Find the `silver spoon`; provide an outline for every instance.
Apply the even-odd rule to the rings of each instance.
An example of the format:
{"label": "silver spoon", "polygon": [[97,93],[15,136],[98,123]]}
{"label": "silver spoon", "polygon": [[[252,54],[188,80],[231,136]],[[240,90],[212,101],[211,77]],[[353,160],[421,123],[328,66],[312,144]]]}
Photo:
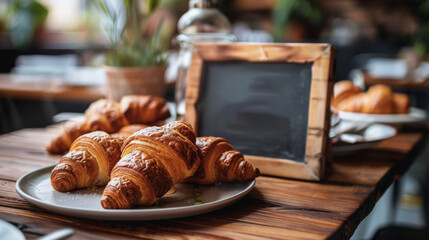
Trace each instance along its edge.
{"label": "silver spoon", "polygon": [[43,236],[37,239],[40,240],[58,240],[65,239],[71,236],[75,233],[73,229],[71,228],[64,228],[62,229],[56,230]]}

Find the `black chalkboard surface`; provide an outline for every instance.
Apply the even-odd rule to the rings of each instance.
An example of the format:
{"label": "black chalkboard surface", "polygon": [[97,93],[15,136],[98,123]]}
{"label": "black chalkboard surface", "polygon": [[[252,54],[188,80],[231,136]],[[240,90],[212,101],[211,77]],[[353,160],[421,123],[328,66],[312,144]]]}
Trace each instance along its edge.
{"label": "black chalkboard surface", "polygon": [[226,138],[237,150],[250,155],[277,158],[283,158],[305,162],[305,150],[307,135],[308,115],[311,81],[311,71],[312,63],[301,64],[293,63],[260,63],[235,61],[233,62],[205,62],[203,68],[203,75],[200,96],[200,104],[196,104],[200,117],[198,129],[199,136],[214,136]]}
{"label": "black chalkboard surface", "polygon": [[198,136],[213,136],[222,137],[229,141],[235,149],[243,153],[246,159],[259,168],[262,174],[310,180],[320,180],[324,173],[325,160],[329,158],[330,96],[333,84],[331,76],[332,70],[332,47],[328,44],[246,43],[199,43],[194,45],[191,65],[188,74],[186,96],[186,109],[185,120],[192,124]]}

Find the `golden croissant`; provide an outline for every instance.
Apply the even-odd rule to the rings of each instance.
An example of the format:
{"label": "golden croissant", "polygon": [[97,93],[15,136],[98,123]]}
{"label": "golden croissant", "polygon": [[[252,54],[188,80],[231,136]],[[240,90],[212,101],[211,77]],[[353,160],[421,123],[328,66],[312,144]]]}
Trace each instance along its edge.
{"label": "golden croissant", "polygon": [[[119,139],[123,141],[131,135],[136,132],[147,127],[149,127],[153,125],[139,124],[131,124],[123,127],[117,132],[111,134],[111,136]],[[161,126],[165,124],[163,121],[155,122],[153,126]]]}
{"label": "golden croissant", "polygon": [[111,179],[105,188],[101,200],[101,204],[103,208],[112,209],[117,209],[130,208],[137,205],[150,205],[154,203],[161,197],[170,190],[173,185],[180,182],[193,175],[197,169],[200,163],[197,147],[189,139],[194,133],[192,127],[188,123],[180,122],[175,122],[159,127],[148,127],[137,132],[127,138],[122,147],[122,158],[113,169],[111,173]]}
{"label": "golden croissant", "polygon": [[89,108],[85,112],[85,116],[88,127],[91,131],[95,131],[99,130],[104,131],[108,133],[113,133],[117,131],[124,126],[129,124],[122,111],[121,112],[120,104],[114,101],[106,99],[101,99],[89,105]]}
{"label": "golden croissant", "polygon": [[165,99],[159,97],[148,95],[131,95],[122,97],[120,102],[121,110],[130,124],[136,123],[151,124],[155,125],[157,121],[166,119],[171,116]]}
{"label": "golden croissant", "polygon": [[86,124],[85,120],[80,120],[76,121],[70,121],[64,122],[61,126],[60,134],[50,142],[48,146],[46,148],[49,153],[62,153],[68,151],[72,143],[80,136],[89,132],[91,132],[90,131]]}
{"label": "golden croissant", "polygon": [[53,139],[47,147],[47,151],[53,154],[66,152],[70,147],[71,143],[78,137],[88,132],[100,130],[109,133],[115,133],[125,126],[131,124],[136,124],[159,125],[164,120],[170,116],[167,103],[164,99],[152,96],[145,96],[131,95],[122,97],[120,104],[111,100],[101,99],[92,103],[85,112],[85,120],[78,124],[66,122],[64,129],[55,139]]}
{"label": "golden croissant", "polygon": [[363,92],[350,81],[345,80],[336,83],[334,87],[334,94],[331,103],[332,107],[337,110],[349,112],[356,112],[372,114],[404,114],[409,112],[409,99],[407,95],[398,93],[393,93],[390,87],[380,84],[375,85],[370,87],[367,92]]}
{"label": "golden croissant", "polygon": [[111,134],[112,137],[119,139],[123,141],[131,135],[136,132],[147,127],[149,127],[149,125],[139,124],[130,124],[132,125],[127,125],[121,128],[118,132]]}
{"label": "golden croissant", "polygon": [[196,146],[198,147],[201,161],[200,165],[194,176],[187,179],[187,182],[191,182],[201,184],[212,184],[218,182],[248,181],[257,177],[260,173],[258,168],[254,168],[251,163],[245,160],[243,155],[239,152],[234,150],[230,143],[225,139],[217,137],[198,137],[196,141]]}
{"label": "golden croissant", "polygon": [[70,149],[69,153],[61,157],[58,164],[53,169],[50,177],[53,188],[61,192],[65,192],[80,188],[95,186],[105,186],[108,182],[110,178],[110,173],[115,164],[119,161],[121,153],[121,148],[122,142],[106,133],[101,131],[95,131],[81,136],[74,141]]}
{"label": "golden croissant", "polygon": [[358,95],[358,94],[362,93],[362,91],[360,87],[354,85],[352,81],[347,80],[341,81],[340,81],[334,84],[333,95],[331,101],[331,105],[335,108],[337,108],[340,103],[344,100],[352,96]]}

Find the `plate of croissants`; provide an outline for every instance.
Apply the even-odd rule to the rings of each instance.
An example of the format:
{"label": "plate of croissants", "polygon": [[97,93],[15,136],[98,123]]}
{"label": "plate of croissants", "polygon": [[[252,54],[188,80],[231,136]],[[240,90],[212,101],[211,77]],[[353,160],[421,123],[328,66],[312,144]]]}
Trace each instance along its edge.
{"label": "plate of croissants", "polygon": [[248,194],[255,187],[255,178],[260,174],[258,169],[253,166],[223,138],[213,137],[196,137],[190,123],[175,121],[159,126],[144,127],[128,136],[117,137],[104,131],[98,130],[81,135],[72,143],[68,153],[60,157],[58,164],[33,171],[21,177],[16,184],[16,191],[27,201],[52,212],[75,217],[108,220],[151,220],[176,218],[199,214],[215,210],[231,204]]}
{"label": "plate of croissants", "polygon": [[236,151],[226,139],[214,137],[197,137],[191,125],[185,122],[176,121],[165,124],[166,119],[171,115],[165,99],[153,96],[130,95],[122,97],[119,102],[106,99],[101,99],[92,103],[85,112],[83,119],[63,123],[58,130],[58,135],[53,138],[45,148],[49,154],[58,154],[59,161],[56,165],[45,167],[31,172],[21,177],[16,184],[16,190],[23,198],[40,207],[60,214],[84,218],[108,220],[150,220],[183,217],[212,211],[233,203],[248,194],[255,185],[255,179],[259,174],[259,170],[246,161],[241,153]]}
{"label": "plate of croissants", "polygon": [[409,97],[405,94],[393,92],[390,87],[382,84],[378,84],[370,87],[366,92],[359,87],[354,85],[352,81],[345,80],[337,82],[334,86],[334,93],[331,102],[331,106],[335,114],[337,114],[339,118],[343,120],[380,123],[394,124],[425,121],[426,117],[426,112],[420,109],[411,107]]}

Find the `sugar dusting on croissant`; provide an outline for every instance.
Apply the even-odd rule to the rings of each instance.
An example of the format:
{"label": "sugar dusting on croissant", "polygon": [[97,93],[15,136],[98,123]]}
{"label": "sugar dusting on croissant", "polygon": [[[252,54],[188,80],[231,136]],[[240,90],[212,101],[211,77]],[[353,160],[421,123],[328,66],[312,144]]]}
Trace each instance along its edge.
{"label": "sugar dusting on croissant", "polygon": [[241,153],[234,150],[230,143],[225,139],[217,137],[197,137],[196,144],[200,151],[200,155],[201,163],[195,175],[187,179],[186,181],[201,184],[212,184],[218,182],[249,181],[260,175],[259,169],[253,167],[250,162],[246,161]]}
{"label": "sugar dusting on croissant", "polygon": [[74,141],[71,147],[70,152],[62,157],[52,171],[50,177],[52,186],[58,191],[65,192],[80,188],[95,186],[102,186],[106,185],[110,178],[110,173],[115,164],[119,161],[121,152],[120,150],[122,142],[106,133],[101,131],[96,131],[81,136]]}
{"label": "sugar dusting on croissant", "polygon": [[190,139],[195,134],[190,124],[183,122],[174,122],[160,127],[151,127],[140,130],[129,137],[124,143],[122,149],[122,158],[113,169],[111,175],[111,179],[104,190],[101,202],[102,207],[110,209],[121,208],[130,208],[137,205],[150,205],[154,203],[167,192],[175,184],[181,182],[194,174],[200,164],[197,147]]}

